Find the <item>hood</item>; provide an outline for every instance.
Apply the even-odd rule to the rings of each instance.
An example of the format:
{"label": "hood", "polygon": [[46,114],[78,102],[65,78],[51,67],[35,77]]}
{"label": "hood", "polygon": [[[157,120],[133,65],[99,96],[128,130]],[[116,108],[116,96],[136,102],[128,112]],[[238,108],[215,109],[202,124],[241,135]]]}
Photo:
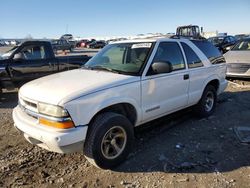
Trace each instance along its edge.
{"label": "hood", "polygon": [[61,105],[76,98],[95,92],[105,89],[123,84],[132,82],[136,81],[141,78],[137,76],[132,76],[119,74],[103,71],[92,70],[80,69],[75,69],[77,70],[68,71],[47,76],[30,82],[26,84],[20,88],[19,95],[32,100],[57,105]]}
{"label": "hood", "polygon": [[225,54],[224,55],[225,58],[227,63],[250,63],[250,51],[240,51],[234,50],[236,51],[231,50],[233,51],[230,51]]}

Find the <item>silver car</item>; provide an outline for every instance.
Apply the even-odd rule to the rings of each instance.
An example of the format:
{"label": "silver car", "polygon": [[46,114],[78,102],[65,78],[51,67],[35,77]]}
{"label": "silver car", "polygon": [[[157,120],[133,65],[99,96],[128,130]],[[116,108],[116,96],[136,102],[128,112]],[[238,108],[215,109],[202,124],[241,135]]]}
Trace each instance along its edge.
{"label": "silver car", "polygon": [[229,51],[225,54],[224,55],[225,58],[227,63],[227,77],[235,77],[250,78],[250,38],[247,38],[240,41]]}

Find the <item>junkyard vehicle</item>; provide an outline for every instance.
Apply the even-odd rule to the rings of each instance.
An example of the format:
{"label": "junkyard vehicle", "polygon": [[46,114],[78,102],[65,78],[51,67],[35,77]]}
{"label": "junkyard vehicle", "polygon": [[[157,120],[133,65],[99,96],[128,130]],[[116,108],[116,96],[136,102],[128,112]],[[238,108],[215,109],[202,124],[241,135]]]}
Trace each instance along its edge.
{"label": "junkyard vehicle", "polygon": [[76,43],[76,47],[86,47],[88,40],[86,39],[82,39],[84,40],[81,40]]}
{"label": "junkyard vehicle", "polygon": [[107,44],[103,41],[94,41],[87,46],[90,48],[102,48]]}
{"label": "junkyard vehicle", "polygon": [[132,146],[134,135],[134,127],[190,106],[194,106],[194,110],[200,117],[206,117],[214,112],[217,97],[226,87],[228,83],[225,79],[226,69],[225,59],[218,50],[210,42],[203,40],[173,39],[164,38],[160,39],[148,39],[117,42],[108,45],[85,64],[84,68],[48,76],[26,83],[19,91],[19,104],[13,111],[14,126],[23,133],[25,138],[31,143],[55,152],[64,153],[79,151],[83,151],[88,160],[95,165],[102,168],[111,168],[122,162],[127,156]]}
{"label": "junkyard vehicle", "polygon": [[235,77],[250,78],[250,38],[247,38],[240,41],[228,52],[223,56],[225,57],[227,64],[227,77]]}
{"label": "junkyard vehicle", "polygon": [[90,40],[85,43],[85,47],[87,48],[91,48],[90,47],[89,45],[97,40],[93,39],[92,39]]}
{"label": "junkyard vehicle", "polygon": [[237,41],[239,41],[250,37],[250,35],[248,34],[239,34],[234,36]]}
{"label": "junkyard vehicle", "polygon": [[212,37],[207,39],[211,42],[218,48],[220,52],[224,54],[225,53],[232,47],[235,45],[236,41],[235,37],[231,36],[220,36],[216,37]]}
{"label": "junkyard vehicle", "polygon": [[2,91],[2,88],[10,89],[14,88],[19,87],[25,83],[34,79],[51,74],[63,71],[79,68],[91,58],[87,56],[77,56],[55,57],[50,41],[27,41],[13,48],[9,51],[1,56],[0,57],[0,91]]}
{"label": "junkyard vehicle", "polygon": [[60,39],[71,40],[73,40],[73,35],[71,34],[65,34],[63,35],[62,35]]}
{"label": "junkyard vehicle", "polygon": [[73,43],[72,45],[68,40],[62,38],[62,39],[57,40],[53,40],[52,43],[53,50],[55,53],[60,50],[64,51],[68,50],[66,51],[72,51],[74,47]]}
{"label": "junkyard vehicle", "polygon": [[176,31],[176,35],[178,36],[187,37],[191,37],[195,39],[204,39],[201,35],[203,28],[200,29],[200,27],[196,25],[184,25],[186,26],[181,26],[177,27]]}

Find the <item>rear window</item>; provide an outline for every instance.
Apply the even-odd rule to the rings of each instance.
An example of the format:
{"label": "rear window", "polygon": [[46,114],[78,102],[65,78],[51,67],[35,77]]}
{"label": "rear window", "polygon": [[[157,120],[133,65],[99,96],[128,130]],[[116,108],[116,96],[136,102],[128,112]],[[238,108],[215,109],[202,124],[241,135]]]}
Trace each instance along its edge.
{"label": "rear window", "polygon": [[192,41],[206,56],[210,61],[213,64],[225,63],[225,59],[224,58],[220,52],[212,43],[208,41],[204,41],[192,40]]}

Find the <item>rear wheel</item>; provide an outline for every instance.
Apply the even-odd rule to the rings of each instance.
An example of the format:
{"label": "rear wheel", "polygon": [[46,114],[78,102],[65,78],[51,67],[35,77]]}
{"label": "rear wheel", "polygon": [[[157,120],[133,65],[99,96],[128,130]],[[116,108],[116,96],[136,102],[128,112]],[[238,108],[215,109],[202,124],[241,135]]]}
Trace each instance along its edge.
{"label": "rear wheel", "polygon": [[201,117],[207,117],[211,115],[214,111],[216,106],[217,96],[216,90],[215,90],[214,86],[210,85],[207,85],[205,89],[201,98],[199,102],[195,107],[196,114]]}
{"label": "rear wheel", "polygon": [[106,112],[101,114],[97,116],[91,125],[90,125],[85,143],[84,149],[84,153],[89,162],[96,166],[101,168],[108,169],[116,166],[126,159],[127,155],[128,155],[132,145],[134,136],[133,126],[130,122],[125,116],[118,114],[110,112]]}

